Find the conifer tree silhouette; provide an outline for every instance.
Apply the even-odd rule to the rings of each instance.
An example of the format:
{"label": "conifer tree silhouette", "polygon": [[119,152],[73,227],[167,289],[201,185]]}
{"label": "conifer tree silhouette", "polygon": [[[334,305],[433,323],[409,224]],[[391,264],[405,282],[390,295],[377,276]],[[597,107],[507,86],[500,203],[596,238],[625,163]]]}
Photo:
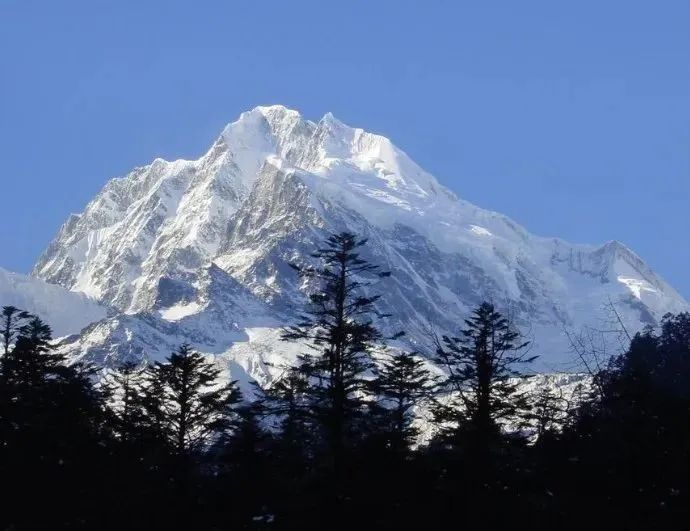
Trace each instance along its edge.
{"label": "conifer tree silhouette", "polygon": [[298,323],[286,329],[282,338],[287,341],[302,341],[311,346],[311,350],[300,355],[298,365],[294,370],[307,385],[305,390],[308,412],[317,425],[322,428],[336,477],[342,473],[347,448],[358,436],[357,424],[363,413],[363,397],[368,385],[366,375],[374,366],[370,353],[375,344],[384,338],[372,321],[372,316],[385,317],[374,308],[380,296],[368,294],[373,283],[390,275],[362,257],[359,251],[366,243],[366,239],[361,239],[351,233],[344,232],[329,236],[322,248],[312,254],[320,263],[315,266],[293,266],[301,278],[310,283],[314,291],[309,297],[309,302]]}

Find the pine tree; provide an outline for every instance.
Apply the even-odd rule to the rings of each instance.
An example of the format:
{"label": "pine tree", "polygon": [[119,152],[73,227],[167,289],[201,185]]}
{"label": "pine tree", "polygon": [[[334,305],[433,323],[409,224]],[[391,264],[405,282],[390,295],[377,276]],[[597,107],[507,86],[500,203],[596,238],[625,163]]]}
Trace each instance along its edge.
{"label": "pine tree", "polygon": [[372,385],[373,391],[379,398],[379,414],[383,416],[384,422],[383,429],[388,442],[393,450],[398,452],[408,449],[418,434],[418,430],[411,425],[413,418],[413,408],[432,397],[437,384],[436,380],[426,367],[424,361],[412,353],[402,352],[386,359],[378,369],[378,374]]}
{"label": "pine tree", "polygon": [[444,336],[442,342],[437,345],[436,361],[447,370],[447,376],[441,386],[448,394],[449,403],[437,405],[437,421],[455,424],[450,429],[450,436],[457,437],[462,430],[473,436],[480,447],[484,447],[499,434],[501,423],[522,421],[530,406],[527,395],[518,389],[519,379],[525,375],[517,367],[534,361],[537,357],[528,355],[528,342],[522,340],[520,334],[505,317],[495,310],[493,305],[485,302],[473,311],[459,337]]}
{"label": "pine tree", "polygon": [[149,413],[156,423],[160,422],[163,437],[178,456],[188,456],[202,449],[213,437],[222,435],[229,429],[235,413],[233,408],[242,398],[234,381],[222,386],[217,385],[221,371],[205,359],[203,355],[193,350],[187,345],[182,345],[177,352],[172,353],[164,363],[157,362],[152,370],[147,394],[144,399],[149,409]]}
{"label": "pine tree", "polygon": [[143,441],[145,428],[150,420],[146,418],[145,397],[145,391],[144,386],[145,382],[146,368],[132,361],[126,361],[112,370],[105,376],[104,386],[108,386],[108,392],[113,398],[110,408],[113,420],[113,428],[122,444],[130,444]]}
{"label": "pine tree", "polygon": [[260,478],[265,474],[263,468],[271,435],[263,427],[261,422],[264,412],[260,401],[240,404],[236,409],[236,418],[233,424],[234,428],[231,433],[222,440],[223,452],[223,460],[229,465],[230,473],[241,488],[247,489],[250,484],[259,488],[261,484]]}
{"label": "pine tree", "polygon": [[274,450],[282,465],[294,472],[304,469],[304,461],[309,451],[309,442],[313,427],[309,414],[307,389],[308,385],[302,374],[295,370],[287,370],[285,374],[270,385],[264,388],[257,387],[257,396],[265,415],[274,418],[277,422],[277,436],[274,442]]}
{"label": "pine tree", "polygon": [[236,409],[237,418],[234,424],[235,428],[228,438],[228,444],[231,454],[237,458],[236,460],[244,464],[248,470],[256,472],[255,467],[251,465],[263,451],[269,435],[263,428],[261,424],[261,418],[263,415],[263,409],[260,402],[244,403]]}
{"label": "pine tree", "polygon": [[[17,329],[15,325],[9,325],[8,329],[14,328],[16,332],[10,332],[10,337],[15,337],[14,348],[5,353],[1,361],[2,378],[6,385],[13,388],[14,392],[19,394],[16,400],[23,401],[28,400],[28,397],[18,398],[23,394],[39,388],[58,376],[65,376],[70,373],[64,365],[65,357],[53,352],[51,327],[35,316],[31,316],[25,312],[19,312],[28,322]],[[8,341],[7,336],[4,341]]]}
{"label": "pine tree", "polygon": [[22,328],[32,316],[30,313],[19,309],[13,306],[3,306],[2,311],[0,325],[0,338],[1,336],[5,355],[9,353],[10,347],[13,343],[16,337],[20,332]]}
{"label": "pine tree", "polygon": [[166,412],[164,406],[166,392],[165,383],[159,372],[158,368],[156,364],[150,364],[145,367],[142,376],[143,383],[139,398],[141,403],[141,408],[144,412],[143,423],[145,438],[155,444],[168,445],[165,428],[166,424]]}
{"label": "pine tree", "polygon": [[[4,499],[7,508],[2,515],[9,527],[30,528],[43,528],[49,525],[42,519],[50,517],[52,526],[66,525],[66,520],[80,511],[85,519],[88,506],[85,493],[88,476],[101,459],[101,444],[106,442],[109,434],[105,419],[105,406],[103,393],[94,385],[96,371],[92,366],[77,362],[67,365],[65,355],[54,352],[50,327],[37,317],[23,313],[23,318],[29,320],[19,328],[10,343],[10,347],[0,360],[0,441],[0,474],[5,482],[12,485],[11,496]],[[29,513],[18,510],[28,497],[43,500],[43,512]],[[71,486],[74,499],[73,509],[67,510],[65,486]]]}
{"label": "pine tree", "polygon": [[94,366],[80,362],[67,363],[65,355],[55,352],[50,326],[34,315],[20,328],[13,347],[0,361],[3,401],[8,416],[13,417],[15,425],[22,426],[14,431],[27,433],[33,429],[43,430],[51,428],[67,430],[70,423],[77,423],[68,429],[76,429],[76,424],[87,431],[97,431],[103,428],[99,423],[103,422],[105,392],[95,386],[95,377],[98,371]]}
{"label": "pine tree", "polygon": [[537,441],[542,441],[546,437],[553,434],[565,424],[570,407],[570,402],[563,396],[562,389],[557,395],[549,386],[543,385],[533,398],[531,411],[527,414],[527,418],[531,421],[535,429]]}
{"label": "pine tree", "polygon": [[[688,458],[690,446],[690,313],[663,316],[659,332],[650,328],[634,336],[626,352],[611,359],[607,366],[595,375],[600,391],[579,406],[573,422],[565,427],[561,439],[569,459],[577,463],[577,467],[565,470],[571,475],[563,483],[564,497],[573,513],[584,504],[605,515],[601,525],[629,529],[684,529],[690,519],[690,462]],[[579,485],[587,485],[587,491],[576,490]],[[612,511],[610,507],[624,507],[624,511]]]}
{"label": "pine tree", "polygon": [[344,232],[329,237],[324,246],[311,255],[322,263],[318,266],[294,266],[300,277],[311,282],[317,291],[310,295],[308,307],[297,324],[285,330],[283,339],[289,341],[306,341],[314,351],[300,355],[296,372],[307,382],[308,408],[310,415],[323,430],[336,475],[342,472],[343,462],[348,442],[356,438],[355,427],[363,412],[363,394],[367,386],[366,373],[374,367],[370,353],[375,343],[383,338],[372,322],[371,315],[379,315],[374,306],[380,296],[363,293],[376,280],[390,275],[361,257],[358,251],[367,242],[350,233]]}

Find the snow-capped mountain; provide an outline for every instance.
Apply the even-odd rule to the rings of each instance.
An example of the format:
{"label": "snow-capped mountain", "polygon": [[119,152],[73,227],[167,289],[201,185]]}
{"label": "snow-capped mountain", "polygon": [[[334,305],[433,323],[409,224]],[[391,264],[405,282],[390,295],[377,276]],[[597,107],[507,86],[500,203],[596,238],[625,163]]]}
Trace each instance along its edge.
{"label": "snow-capped mountain", "polygon": [[265,357],[292,357],[297,347],[279,342],[279,329],[303,303],[305,287],[287,264],[310,260],[310,252],[330,232],[348,229],[368,238],[368,258],[392,271],[392,277],[381,287],[381,310],[394,315],[382,325],[390,331],[406,330],[407,341],[421,348],[428,344],[430,326],[439,333],[456,331],[469,311],[483,300],[491,300],[532,336],[542,369],[558,370],[570,356],[564,332],[599,323],[604,305],[613,305],[630,331],[655,323],[666,313],[688,309],[687,302],[628,248],[615,241],[598,246],[570,244],[559,239],[536,237],[505,216],[477,207],[457,197],[384,137],[342,124],[329,113],[316,123],[282,106],[254,108],[226,127],[207,153],[197,160],[156,161],[108,183],[81,214],[71,216],[34,268],[35,277],[87,295],[117,309],[119,313],[89,326],[80,337],[63,346],[71,353],[103,361],[124,356],[162,356],[184,341],[229,363],[234,378],[244,370],[250,378],[266,378]]}
{"label": "snow-capped mountain", "polygon": [[44,320],[50,324],[56,337],[62,337],[72,334],[76,334],[89,324],[105,318],[107,314],[106,308],[83,294],[69,291],[62,287],[48,283],[37,278],[10,272],[0,268],[0,306],[14,306],[40,316]]}

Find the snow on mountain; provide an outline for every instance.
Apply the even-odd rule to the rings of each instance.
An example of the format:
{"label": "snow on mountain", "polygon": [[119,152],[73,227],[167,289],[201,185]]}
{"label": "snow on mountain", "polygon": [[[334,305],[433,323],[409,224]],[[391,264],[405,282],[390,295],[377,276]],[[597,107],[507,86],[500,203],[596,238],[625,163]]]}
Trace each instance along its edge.
{"label": "snow on mountain", "polygon": [[615,241],[598,246],[570,244],[559,239],[536,237],[505,216],[477,207],[457,197],[384,137],[344,125],[329,113],[316,123],[282,106],[254,108],[226,127],[208,152],[196,161],[156,161],[108,183],[81,214],[71,216],[35,266],[34,276],[74,291],[82,292],[118,309],[120,313],[92,325],[78,338],[63,347],[71,353],[104,361],[125,356],[161,356],[185,340],[231,367],[231,373],[259,379],[271,377],[264,362],[268,356],[293,357],[295,347],[279,342],[279,330],[303,302],[306,286],[300,283],[287,263],[310,261],[310,252],[329,232],[348,229],[369,238],[368,257],[392,271],[391,279],[382,289],[381,310],[394,315],[381,325],[389,331],[406,330],[408,342],[421,349],[428,345],[431,324],[439,333],[456,331],[469,311],[482,300],[491,300],[532,336],[544,370],[561,370],[570,356],[564,331],[602,324],[604,305],[613,305],[631,332],[658,321],[665,313],[689,309],[686,301],[629,249]]}
{"label": "snow on mountain", "polygon": [[0,306],[14,306],[38,315],[52,326],[54,336],[59,337],[77,333],[89,324],[105,318],[107,313],[105,307],[93,300],[80,293],[71,292],[60,286],[47,283],[39,279],[15,273],[11,273],[0,268]]}

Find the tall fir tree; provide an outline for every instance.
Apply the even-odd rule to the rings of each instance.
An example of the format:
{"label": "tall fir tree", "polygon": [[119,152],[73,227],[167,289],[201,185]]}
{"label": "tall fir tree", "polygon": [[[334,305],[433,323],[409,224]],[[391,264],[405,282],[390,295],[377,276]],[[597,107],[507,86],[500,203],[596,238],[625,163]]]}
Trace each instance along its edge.
{"label": "tall fir tree", "polygon": [[142,441],[146,428],[150,421],[146,416],[146,409],[144,404],[146,367],[132,361],[126,361],[107,372],[103,379],[103,385],[107,387],[110,398],[110,410],[112,417],[113,429],[122,444],[131,445]]}
{"label": "tall fir tree", "polygon": [[[23,319],[28,320],[17,331],[6,354],[0,359],[0,441],[0,475],[12,488],[4,500],[6,504],[1,516],[8,528],[43,528],[49,524],[55,527],[68,527],[76,522],[76,514],[80,513],[84,520],[90,512],[87,489],[89,475],[96,469],[102,458],[101,444],[108,440],[109,430],[106,421],[104,395],[94,384],[96,372],[92,366],[77,362],[68,364],[65,356],[54,351],[50,327],[39,318],[23,313]],[[43,500],[42,512],[20,511],[28,498]],[[72,508],[68,509],[66,486],[76,500]]]}
{"label": "tall fir tree", "polygon": [[534,428],[537,442],[543,442],[547,438],[554,436],[563,426],[568,421],[568,415],[571,410],[571,405],[569,400],[563,396],[562,389],[557,392],[545,385],[536,391],[531,401],[531,410],[528,412],[527,417]]}
{"label": "tall fir tree", "polygon": [[[606,516],[602,523],[611,527],[613,523],[627,529],[685,529],[690,519],[690,360],[690,312],[676,315],[665,315],[658,331],[650,328],[636,335],[625,353],[611,359],[608,365],[595,375],[602,392],[580,406],[574,422],[565,428],[562,438],[569,459],[577,461],[577,469],[567,472],[570,482],[563,486],[563,497],[574,514],[578,503],[586,503]],[[579,490],[583,484],[587,486],[587,498],[583,501]],[[619,512],[607,510],[609,506],[625,508]]]}
{"label": "tall fir tree", "polygon": [[23,327],[32,316],[30,313],[19,309],[13,306],[3,306],[0,318],[0,335],[2,339],[2,345],[4,354],[8,354],[11,346]]}
{"label": "tall fir tree", "polygon": [[288,473],[297,473],[305,469],[305,461],[311,452],[310,443],[310,438],[313,431],[313,424],[309,414],[308,401],[308,383],[302,374],[295,370],[288,369],[283,376],[279,378],[265,388],[260,388],[257,384],[257,396],[265,415],[273,419],[278,432],[273,445],[275,456]]}
{"label": "tall fir tree", "polygon": [[219,386],[220,370],[200,353],[192,350],[190,346],[185,344],[169,356],[164,363],[157,362],[152,369],[144,400],[149,409],[148,413],[161,430],[164,438],[177,456],[189,456],[200,450],[216,436],[222,436],[229,429],[236,414],[235,407],[241,400],[241,395],[235,381]]}
{"label": "tall fir tree", "polygon": [[405,352],[390,355],[379,367],[377,377],[372,383],[372,389],[378,399],[378,415],[382,417],[383,422],[382,429],[388,444],[394,452],[405,452],[414,441],[420,431],[412,425],[413,417],[413,408],[427,402],[432,398],[437,386],[437,380],[426,367],[424,360],[413,353]]}
{"label": "tall fir tree", "polygon": [[[53,348],[51,344],[52,334],[50,327],[39,318],[22,312],[27,322],[18,328],[8,325],[8,329],[15,328],[17,332],[10,332],[10,342],[14,337],[14,348],[6,352],[2,359],[2,366],[3,380],[9,385],[14,387],[15,392],[23,393],[48,383],[51,378],[55,378],[65,373],[64,356],[52,352]],[[6,323],[10,322],[11,318]]]}
{"label": "tall fir tree", "polygon": [[530,408],[528,395],[519,389],[519,379],[525,376],[518,367],[533,362],[538,357],[529,355],[529,342],[523,341],[520,334],[509,321],[496,310],[492,304],[485,302],[475,309],[465,322],[466,326],[457,337],[444,336],[438,344],[435,359],[448,373],[441,387],[447,394],[446,400],[436,406],[437,421],[450,427],[445,430],[452,438],[457,438],[461,432],[475,440],[479,447],[485,447],[500,434],[501,423],[521,423]]}
{"label": "tall fir tree", "polygon": [[375,344],[382,339],[382,335],[372,322],[372,316],[385,317],[376,311],[375,304],[379,297],[365,292],[378,279],[387,277],[391,274],[362,258],[359,251],[367,241],[347,232],[329,236],[322,248],[311,255],[321,263],[316,266],[293,266],[301,278],[310,282],[315,290],[309,297],[309,304],[297,324],[285,330],[282,338],[287,341],[301,341],[311,346],[312,351],[302,354],[295,370],[308,384],[306,390],[309,414],[322,429],[336,476],[341,474],[348,445],[357,438],[357,425],[363,415],[363,396],[368,385],[366,375],[374,366],[370,353]]}
{"label": "tall fir tree", "polygon": [[143,422],[145,438],[155,445],[161,445],[169,447],[168,435],[166,431],[167,415],[165,406],[166,392],[166,384],[160,373],[158,366],[155,364],[148,364],[145,368],[142,375],[143,379],[141,391],[139,397],[141,404],[141,408],[144,412]]}

